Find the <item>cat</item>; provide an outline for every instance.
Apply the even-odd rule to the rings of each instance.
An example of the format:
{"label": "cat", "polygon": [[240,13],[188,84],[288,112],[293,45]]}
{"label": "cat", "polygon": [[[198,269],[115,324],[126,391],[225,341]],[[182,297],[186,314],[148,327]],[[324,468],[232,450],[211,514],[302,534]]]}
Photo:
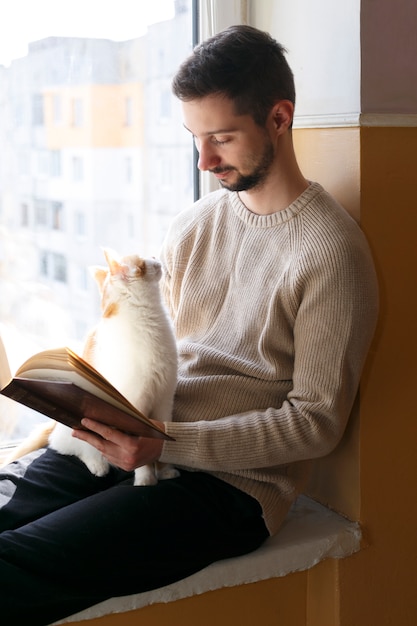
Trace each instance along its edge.
{"label": "cat", "polygon": [[[144,259],[136,255],[121,257],[107,247],[104,252],[108,267],[97,266],[91,269],[100,291],[102,315],[96,326],[88,336],[84,347],[83,358],[92,365],[137,408],[149,418],[165,422],[170,421],[177,378],[177,351],[175,338],[170,319],[161,298],[159,283],[162,273],[161,263],[155,259]],[[45,427],[43,438],[47,437],[51,448],[62,454],[74,455],[84,462],[93,475],[102,476],[108,473],[110,465],[101,453],[88,443],[72,437],[72,430],[63,424],[54,422]],[[157,463],[152,466],[144,466],[135,470],[134,485],[154,485],[160,479],[169,479],[178,475],[178,471],[170,465]],[[42,436],[36,435],[37,444],[24,443],[16,458],[32,448],[42,445]]]}

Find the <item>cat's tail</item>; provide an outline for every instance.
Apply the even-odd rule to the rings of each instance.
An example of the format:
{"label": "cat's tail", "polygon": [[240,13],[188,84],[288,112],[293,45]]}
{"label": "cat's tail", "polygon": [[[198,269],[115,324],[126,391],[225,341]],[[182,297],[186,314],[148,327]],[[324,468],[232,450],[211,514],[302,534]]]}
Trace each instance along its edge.
{"label": "cat's tail", "polygon": [[56,424],[55,421],[50,420],[49,422],[43,423],[34,428],[27,438],[22,441],[19,445],[15,447],[5,459],[1,462],[0,467],[3,467],[29,453],[44,447],[48,444],[48,439]]}

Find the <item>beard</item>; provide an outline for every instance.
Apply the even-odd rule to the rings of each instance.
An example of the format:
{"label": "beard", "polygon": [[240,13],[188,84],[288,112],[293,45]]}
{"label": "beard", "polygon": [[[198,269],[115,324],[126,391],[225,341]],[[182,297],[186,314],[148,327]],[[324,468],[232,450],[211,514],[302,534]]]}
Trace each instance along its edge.
{"label": "beard", "polygon": [[261,186],[269,174],[271,165],[274,159],[274,150],[272,142],[268,141],[265,145],[265,149],[259,159],[252,156],[248,160],[248,164],[251,168],[248,174],[243,174],[235,167],[230,166],[214,168],[210,171],[213,173],[221,173],[227,171],[234,171],[238,174],[237,178],[234,182],[230,183],[223,180],[219,180],[220,184],[226,189],[233,192],[238,192],[247,191]]}

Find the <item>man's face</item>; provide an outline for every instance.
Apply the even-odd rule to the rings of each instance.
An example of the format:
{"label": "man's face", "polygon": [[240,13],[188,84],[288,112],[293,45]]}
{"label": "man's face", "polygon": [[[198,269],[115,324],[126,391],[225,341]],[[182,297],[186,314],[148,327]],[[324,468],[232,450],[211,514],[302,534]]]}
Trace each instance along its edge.
{"label": "man's face", "polygon": [[223,187],[231,191],[246,191],[251,189],[260,188],[267,178],[275,155],[274,147],[267,130],[257,126],[250,115],[236,115],[232,101],[222,96],[214,95],[197,100],[182,103],[184,120],[184,126],[192,133],[199,156],[198,166],[200,170],[212,172]]}

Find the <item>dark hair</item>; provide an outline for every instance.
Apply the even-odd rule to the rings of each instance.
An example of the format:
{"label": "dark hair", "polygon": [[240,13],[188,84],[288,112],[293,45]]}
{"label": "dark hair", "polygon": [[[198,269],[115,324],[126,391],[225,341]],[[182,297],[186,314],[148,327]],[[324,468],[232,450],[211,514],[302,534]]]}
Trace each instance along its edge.
{"label": "dark hair", "polygon": [[174,94],[182,101],[189,101],[202,98],[209,95],[221,94],[233,101],[238,115],[250,114],[258,125],[263,126],[270,110],[277,101],[286,99],[295,104],[295,91],[293,74],[284,55],[287,50],[267,33],[247,25],[234,25],[205,40],[195,48],[190,57],[183,62],[173,80],[172,86]]}

